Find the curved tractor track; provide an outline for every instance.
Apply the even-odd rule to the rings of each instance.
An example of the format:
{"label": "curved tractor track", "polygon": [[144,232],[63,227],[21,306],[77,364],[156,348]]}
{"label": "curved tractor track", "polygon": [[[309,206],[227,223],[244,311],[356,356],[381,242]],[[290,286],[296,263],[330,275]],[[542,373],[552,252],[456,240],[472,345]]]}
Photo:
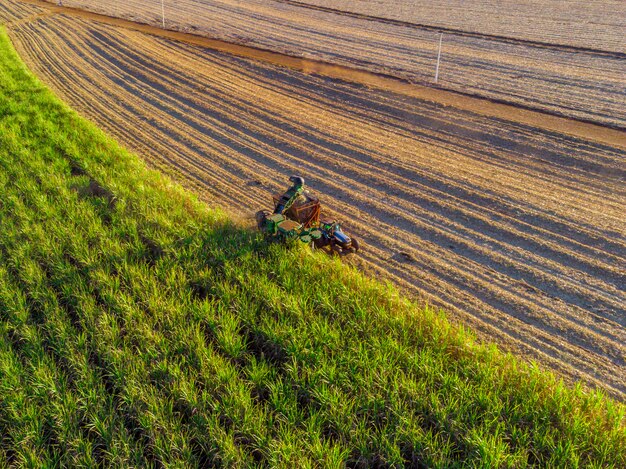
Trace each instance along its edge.
{"label": "curved tractor track", "polygon": [[[437,10],[444,25],[457,24],[468,31],[447,31],[444,35],[438,86],[445,89],[600,124],[626,129],[626,51],[623,47],[624,2],[614,2],[612,18],[597,26],[593,20],[605,17],[610,6],[596,2],[567,2],[567,8],[538,8],[530,2],[495,2],[491,0],[474,0],[463,3],[461,10],[469,15],[468,8],[475,7],[470,16],[486,24],[480,26],[460,17],[459,8],[450,8],[447,15]],[[267,0],[165,0],[167,28],[257,47],[291,55],[333,63],[401,78],[412,82],[433,85],[439,39],[438,32],[414,25],[391,23],[384,18],[367,18],[351,15],[345,11],[312,9],[310,4],[316,3],[395,17],[396,13],[379,9],[369,10],[365,2],[283,2]],[[161,4],[159,0],[131,0],[108,2],[97,0],[63,0],[64,5],[162,27]],[[409,19],[414,15],[407,13],[409,0],[393,1],[393,10],[404,11]],[[424,15],[424,21],[437,24],[423,9],[413,6],[416,15]],[[485,30],[507,36],[497,38],[471,32]],[[591,19],[583,28],[588,33],[580,34],[580,17]],[[492,23],[485,22],[485,8],[492,17]],[[493,19],[493,10],[505,13]]]}
{"label": "curved tractor track", "polygon": [[622,134],[602,142],[516,122],[514,111],[510,119],[491,117],[466,110],[287,69],[117,27],[55,13],[12,24],[10,32],[17,48],[30,67],[71,105],[160,169],[173,174],[208,200],[214,200],[247,217],[270,203],[269,194],[284,187],[290,174],[303,174],[311,187],[357,237],[364,239],[363,254],[353,260],[372,275],[388,278],[424,300],[446,308],[453,317],[504,348],[536,360],[568,378],[601,387],[622,401],[626,395],[626,314],[626,235],[625,138]]}

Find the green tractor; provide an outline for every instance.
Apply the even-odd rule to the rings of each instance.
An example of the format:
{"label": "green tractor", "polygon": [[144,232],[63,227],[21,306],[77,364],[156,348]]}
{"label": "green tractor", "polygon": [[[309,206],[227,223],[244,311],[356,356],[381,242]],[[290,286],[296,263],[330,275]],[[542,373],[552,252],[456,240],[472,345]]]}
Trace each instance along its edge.
{"label": "green tractor", "polygon": [[280,241],[299,239],[304,242],[310,244],[312,248],[322,248],[329,247],[330,252],[336,254],[345,254],[357,252],[359,248],[358,242],[354,237],[350,237],[343,232],[340,225],[336,221],[326,220],[320,221],[321,206],[318,199],[309,195],[304,189],[304,178],[293,176],[289,179],[293,184],[285,193],[273,195],[275,209],[272,214],[266,210],[257,211],[256,217],[258,228],[269,236]]}

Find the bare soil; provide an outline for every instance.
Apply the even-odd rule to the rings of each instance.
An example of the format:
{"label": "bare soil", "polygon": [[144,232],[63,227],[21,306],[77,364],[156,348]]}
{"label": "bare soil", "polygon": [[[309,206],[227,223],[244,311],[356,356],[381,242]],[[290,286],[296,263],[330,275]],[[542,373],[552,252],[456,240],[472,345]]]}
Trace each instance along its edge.
{"label": "bare soil", "polygon": [[363,253],[351,261],[371,275],[393,280],[408,293],[446,309],[454,320],[472,327],[478,334],[569,379],[600,387],[621,400],[626,396],[626,237],[625,134],[619,131],[600,132],[592,125],[576,123],[574,132],[559,131],[557,125],[542,127],[540,114],[529,120],[528,111],[490,112],[491,103],[454,106],[434,92],[429,98],[391,92],[251,60],[93,20],[55,13],[9,24],[11,36],[27,64],[68,103],[155,166],[171,174],[204,197],[250,219],[255,210],[271,205],[271,193],[285,187],[290,174],[301,174],[322,201],[345,225],[346,231],[363,239]]}
{"label": "bare soil", "polygon": [[619,0],[548,0],[440,0],[436,2],[426,2],[422,0],[276,0],[282,2],[303,6],[327,8],[338,11],[417,24],[509,37],[524,40],[626,53],[624,34],[626,27],[626,3]]}
{"label": "bare soil", "polygon": [[[447,2],[446,15],[439,6],[431,16],[432,2],[378,2],[375,9],[370,2],[308,2],[253,0],[178,0],[174,3],[165,0],[166,28],[173,29],[301,57],[329,62],[398,77],[417,83],[434,83],[439,36],[435,29],[439,23],[458,25],[460,29],[444,33],[438,87],[620,128],[626,128],[626,54],[624,38],[625,22],[624,2],[547,2],[495,2],[491,0],[460,2],[454,7]],[[160,1],[151,0],[131,0],[111,2],[96,0],[65,0],[62,4],[153,25],[162,26]],[[349,9],[380,14],[386,8],[385,18],[349,16]],[[331,12],[312,8],[311,3],[335,4]],[[409,19],[407,24],[389,23],[388,17]],[[417,15],[426,23],[423,27],[409,22]],[[501,38],[488,36],[489,32],[504,34]],[[583,50],[587,45],[598,50]],[[463,13],[467,15],[465,22],[460,19]],[[536,38],[540,43],[527,42]],[[413,4],[415,13],[409,13]]]}

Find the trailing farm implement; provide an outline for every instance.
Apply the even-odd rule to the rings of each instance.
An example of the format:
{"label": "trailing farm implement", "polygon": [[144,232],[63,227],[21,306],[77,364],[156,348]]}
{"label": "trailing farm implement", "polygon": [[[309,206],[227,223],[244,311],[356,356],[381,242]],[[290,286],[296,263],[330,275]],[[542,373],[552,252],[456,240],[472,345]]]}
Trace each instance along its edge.
{"label": "trailing farm implement", "polygon": [[280,241],[297,240],[310,244],[312,248],[328,248],[330,253],[343,255],[359,251],[359,244],[356,238],[348,236],[342,229],[339,223],[330,219],[320,219],[321,211],[321,205],[319,199],[310,195],[305,189],[304,178],[293,176],[289,179],[292,184],[284,193],[273,195],[274,208],[273,213],[263,209],[255,214],[258,228],[270,238]]}

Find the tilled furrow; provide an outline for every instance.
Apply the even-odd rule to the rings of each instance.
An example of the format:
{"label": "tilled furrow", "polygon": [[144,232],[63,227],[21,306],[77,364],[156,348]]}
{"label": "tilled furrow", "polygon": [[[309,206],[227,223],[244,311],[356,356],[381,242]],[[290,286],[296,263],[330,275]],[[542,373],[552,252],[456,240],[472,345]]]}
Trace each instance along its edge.
{"label": "tilled furrow", "polygon": [[602,179],[603,172],[618,171],[624,150],[476,114],[291,71],[97,23],[57,16],[15,25],[12,33],[24,58],[63,98],[158,168],[164,169],[208,198],[213,199],[247,217],[270,204],[270,194],[283,188],[282,174],[301,173],[322,197],[330,215],[346,219],[345,229],[366,241],[357,264],[374,275],[383,275],[433,303],[449,308],[454,318],[476,327],[482,337],[494,338],[506,348],[529,356],[571,378],[602,386],[618,397],[626,392],[623,376],[626,335],[623,319],[626,231],[621,215],[626,191],[621,190],[618,174]]}

